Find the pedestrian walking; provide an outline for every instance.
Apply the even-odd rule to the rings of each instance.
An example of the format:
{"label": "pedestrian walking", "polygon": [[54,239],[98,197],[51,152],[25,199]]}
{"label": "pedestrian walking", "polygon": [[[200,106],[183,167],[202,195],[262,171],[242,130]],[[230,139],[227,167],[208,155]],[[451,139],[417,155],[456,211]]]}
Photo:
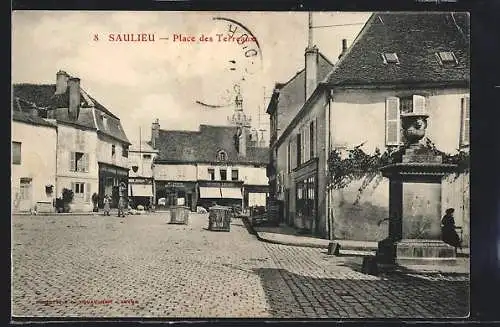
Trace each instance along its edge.
{"label": "pedestrian walking", "polygon": [[120,196],[118,206],[118,217],[125,217],[125,215],[126,201],[124,196]]}
{"label": "pedestrian walking", "polygon": [[442,240],[446,243],[456,248],[454,249],[461,248],[461,243],[460,238],[456,230],[455,222],[453,217],[454,209],[450,208],[445,211],[445,214],[441,220],[441,224]]}
{"label": "pedestrian walking", "polygon": [[107,193],[104,197],[104,214],[105,216],[109,216],[110,214],[110,204],[111,200],[108,194]]}
{"label": "pedestrian walking", "polygon": [[125,208],[127,207],[126,198],[125,191],[126,193],[127,188],[126,184],[123,182],[121,182],[119,186],[119,194],[118,213],[118,217],[125,217]]}

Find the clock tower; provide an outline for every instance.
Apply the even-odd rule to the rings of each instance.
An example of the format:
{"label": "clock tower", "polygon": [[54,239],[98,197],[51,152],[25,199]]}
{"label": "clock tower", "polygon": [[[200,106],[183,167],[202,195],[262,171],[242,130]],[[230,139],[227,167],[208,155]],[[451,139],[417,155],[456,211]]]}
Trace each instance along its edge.
{"label": "clock tower", "polygon": [[241,157],[246,157],[246,152],[248,140],[249,132],[251,125],[251,116],[246,114],[243,109],[243,98],[241,94],[239,85],[235,85],[234,89],[236,94],[234,103],[235,103],[234,111],[232,116],[228,118],[229,123],[237,127],[236,142],[236,146]]}

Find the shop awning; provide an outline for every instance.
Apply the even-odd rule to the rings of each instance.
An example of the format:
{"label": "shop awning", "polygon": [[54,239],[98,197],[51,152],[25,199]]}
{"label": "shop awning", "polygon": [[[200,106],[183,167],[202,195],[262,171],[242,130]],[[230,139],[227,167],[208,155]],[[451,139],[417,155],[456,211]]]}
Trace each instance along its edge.
{"label": "shop awning", "polygon": [[221,198],[221,189],[218,187],[200,187],[200,198],[207,198],[211,199],[216,198]]}
{"label": "shop awning", "polygon": [[143,197],[152,197],[153,195],[152,189],[152,185],[144,184],[129,184],[129,196],[134,196],[134,197],[138,196]]}
{"label": "shop awning", "polygon": [[242,193],[240,188],[221,188],[222,194],[222,198],[233,199],[243,199]]}

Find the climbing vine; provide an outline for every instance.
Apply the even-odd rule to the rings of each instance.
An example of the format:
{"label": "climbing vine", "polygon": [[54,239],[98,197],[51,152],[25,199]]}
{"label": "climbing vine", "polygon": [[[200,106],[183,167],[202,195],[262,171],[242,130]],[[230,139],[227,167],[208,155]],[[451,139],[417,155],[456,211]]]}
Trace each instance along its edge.
{"label": "climbing vine", "polygon": [[[359,201],[361,195],[368,186],[373,183],[372,189],[376,188],[383,178],[380,172],[380,168],[393,163],[400,162],[407,146],[389,147],[383,152],[377,147],[373,154],[367,154],[361,148],[362,144],[346,151],[348,152],[343,157],[341,152],[337,150],[331,151],[328,160],[329,172],[329,180],[330,184],[333,189],[340,189],[344,188],[354,181],[358,180],[362,180],[362,184],[358,190],[358,195],[355,202]],[[454,173],[457,178],[461,174],[468,172],[470,168],[469,153],[461,150],[457,153],[452,155],[443,152],[437,149],[435,145],[427,138],[422,149],[425,153],[442,156],[443,164],[453,164],[457,165]]]}

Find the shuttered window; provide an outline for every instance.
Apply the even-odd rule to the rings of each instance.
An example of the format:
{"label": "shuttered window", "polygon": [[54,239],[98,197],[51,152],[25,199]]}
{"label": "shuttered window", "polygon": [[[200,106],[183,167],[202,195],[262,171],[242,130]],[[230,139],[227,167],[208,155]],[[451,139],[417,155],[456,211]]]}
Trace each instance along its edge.
{"label": "shuttered window", "polygon": [[306,162],[310,159],[309,142],[309,137],[310,137],[308,128],[305,127],[308,125],[305,125],[303,129],[303,133],[305,137],[303,144],[303,154],[304,160],[302,161]]}
{"label": "shuttered window", "polygon": [[309,148],[310,146],[310,158],[314,158],[315,154],[315,136],[314,121],[311,121],[309,127],[310,143]]}
{"label": "shuttered window", "polygon": [[400,113],[399,98],[395,97],[390,97],[386,99],[386,130],[385,137],[386,145],[400,145]]}
{"label": "shuttered window", "polygon": [[465,146],[469,145],[470,139],[470,100],[469,96],[466,96],[461,99],[461,112],[462,110],[461,117],[461,123],[460,144],[461,146]]}
{"label": "shuttered window", "polygon": [[297,152],[296,165],[295,165],[296,167],[300,165],[301,164],[302,154],[302,148],[301,135],[300,133],[296,135]]}
{"label": "shuttered window", "polygon": [[71,152],[69,153],[70,159],[70,168],[69,170],[73,172],[88,172],[89,170],[89,155],[88,153],[76,152]]}
{"label": "shuttered window", "polygon": [[413,95],[413,113],[422,114],[426,114],[426,100],[424,96],[418,95]]}

